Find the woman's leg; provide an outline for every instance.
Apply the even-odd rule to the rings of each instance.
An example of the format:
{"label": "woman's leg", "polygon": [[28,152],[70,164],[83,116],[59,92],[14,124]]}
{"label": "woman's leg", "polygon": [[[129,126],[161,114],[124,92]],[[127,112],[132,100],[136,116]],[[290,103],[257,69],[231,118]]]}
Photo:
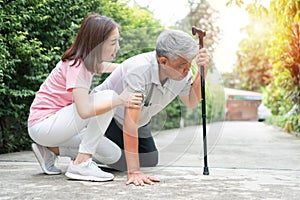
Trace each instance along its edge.
{"label": "woman's leg", "polygon": [[[101,115],[85,120],[81,119],[77,112],[75,104],[73,104],[62,109],[55,114],[33,126],[29,128],[29,133],[32,139],[38,143],[45,146],[56,147],[66,142],[80,133],[82,133],[79,135],[80,139],[79,154],[76,156],[84,155],[83,159],[77,161],[77,163],[82,162],[90,157],[95,153],[97,146],[104,137],[104,133],[110,122],[114,114],[113,110]],[[91,96],[96,101],[100,101],[106,99],[112,99],[115,94],[113,91],[103,91]]]}
{"label": "woman's leg", "polygon": [[30,137],[36,142],[41,145],[51,147],[56,147],[60,144],[66,141],[79,133],[87,125],[89,120],[81,119],[77,112],[75,104],[72,104],[64,108],[63,108],[56,113],[32,126],[28,128]]}
{"label": "woman's leg", "polygon": [[[93,156],[93,160],[98,163],[105,164],[110,164],[114,163],[118,161],[121,155],[121,149],[113,142],[104,136],[100,141],[98,145],[95,153]],[[76,135],[66,142],[60,145],[59,148],[60,152],[60,156],[65,156],[69,157],[74,160],[76,158],[81,141],[81,137],[78,135]]]}
{"label": "woman's leg", "polygon": [[[75,104],[72,104],[64,108],[63,108],[53,115],[34,125],[28,128],[30,137],[36,142],[44,146],[53,147],[57,147],[71,139],[75,136],[79,136],[81,142],[79,148],[79,152],[84,153],[90,154],[94,154],[96,149],[99,142],[102,138],[114,114],[114,109],[101,115],[97,116],[87,119],[82,119],[77,112]],[[93,101],[98,101],[110,99],[115,95],[113,91],[105,90],[92,95]]]}
{"label": "woman's leg", "polygon": [[32,144],[32,149],[44,173],[51,175],[56,174],[60,174],[61,170],[55,167],[55,163],[56,157],[59,153],[58,145],[62,142],[67,140],[78,132],[79,130],[84,128],[88,122],[88,120],[82,120],[78,115],[74,104],[73,104],[62,109],[55,114],[28,128],[29,133],[30,137],[38,144]]}
{"label": "woman's leg", "polygon": [[[101,142],[105,140],[104,134],[114,114],[114,110],[110,111],[98,116],[90,118],[90,119],[85,129],[81,131],[79,136],[81,141],[79,147],[79,152],[74,162],[71,162],[69,166],[65,175],[69,178],[74,179],[80,180],[97,181],[106,181],[111,180],[115,177],[111,174],[103,171],[97,166],[95,162],[92,161],[92,155],[95,155],[97,148]],[[102,92],[95,94],[91,97],[94,101],[111,100],[116,94],[112,91],[102,91]]]}

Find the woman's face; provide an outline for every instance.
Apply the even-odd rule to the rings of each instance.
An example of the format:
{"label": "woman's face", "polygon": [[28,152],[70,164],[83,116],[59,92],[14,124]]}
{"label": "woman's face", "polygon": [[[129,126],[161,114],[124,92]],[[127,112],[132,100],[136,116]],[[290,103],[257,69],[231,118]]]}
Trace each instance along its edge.
{"label": "woman's face", "polygon": [[113,60],[116,56],[116,54],[120,48],[119,43],[119,41],[120,37],[118,28],[115,28],[111,33],[107,40],[105,41],[104,42],[102,50],[102,57],[103,61],[107,61],[108,62]]}

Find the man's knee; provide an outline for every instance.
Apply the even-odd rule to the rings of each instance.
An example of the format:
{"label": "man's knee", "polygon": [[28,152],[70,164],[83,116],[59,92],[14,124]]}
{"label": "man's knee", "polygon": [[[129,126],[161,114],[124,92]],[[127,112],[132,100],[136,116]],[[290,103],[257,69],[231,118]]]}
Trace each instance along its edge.
{"label": "man's knee", "polygon": [[[153,151],[155,152],[141,153],[139,155],[140,167],[153,167],[157,166],[158,162],[158,151]],[[121,171],[126,171],[127,169],[126,158],[123,150],[122,153],[122,154],[119,160],[113,164],[108,165],[116,170]]]}
{"label": "man's knee", "polygon": [[141,152],[139,159],[140,157],[140,163],[141,167],[153,167],[157,166],[158,162],[158,151],[152,151],[154,152],[142,153]]}

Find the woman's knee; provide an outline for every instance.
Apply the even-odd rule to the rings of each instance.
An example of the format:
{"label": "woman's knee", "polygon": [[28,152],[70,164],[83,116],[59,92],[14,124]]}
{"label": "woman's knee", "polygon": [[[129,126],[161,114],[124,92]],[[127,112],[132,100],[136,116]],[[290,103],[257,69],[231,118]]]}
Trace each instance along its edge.
{"label": "woman's knee", "polygon": [[94,157],[95,160],[100,163],[109,165],[110,164],[115,163],[120,159],[122,154],[121,150],[118,146],[108,139],[109,138],[104,137],[104,138],[99,144],[95,154]]}

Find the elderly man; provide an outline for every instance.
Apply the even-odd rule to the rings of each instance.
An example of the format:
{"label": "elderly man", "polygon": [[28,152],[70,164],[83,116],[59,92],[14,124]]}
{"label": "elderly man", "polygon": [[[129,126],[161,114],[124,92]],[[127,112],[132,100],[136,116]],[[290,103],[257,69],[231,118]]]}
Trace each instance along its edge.
{"label": "elderly man", "polygon": [[156,51],[141,54],[128,59],[121,64],[102,84],[95,88],[93,92],[105,90],[113,90],[119,94],[125,89],[131,92],[139,92],[143,94],[144,99],[140,109],[136,109],[128,107],[118,107],[115,113],[114,118],[106,132],[105,135],[122,149],[122,154],[119,160],[110,166],[119,170],[128,170],[128,179],[127,184],[133,184],[137,186],[141,186],[145,184],[151,184],[160,181],[156,178],[145,174],[140,171],[140,167],[145,166],[155,166],[158,162],[158,152],[150,130],[150,122],[151,118],[165,107],[174,99],[178,96],[185,106],[196,108],[201,99],[200,69],[192,82],[191,65],[192,60],[197,57],[196,62],[199,67],[204,66],[206,75],[208,68],[210,57],[206,49],[198,50],[198,46],[194,39],[186,33],[176,30],[169,30],[161,33],[156,42]]}

